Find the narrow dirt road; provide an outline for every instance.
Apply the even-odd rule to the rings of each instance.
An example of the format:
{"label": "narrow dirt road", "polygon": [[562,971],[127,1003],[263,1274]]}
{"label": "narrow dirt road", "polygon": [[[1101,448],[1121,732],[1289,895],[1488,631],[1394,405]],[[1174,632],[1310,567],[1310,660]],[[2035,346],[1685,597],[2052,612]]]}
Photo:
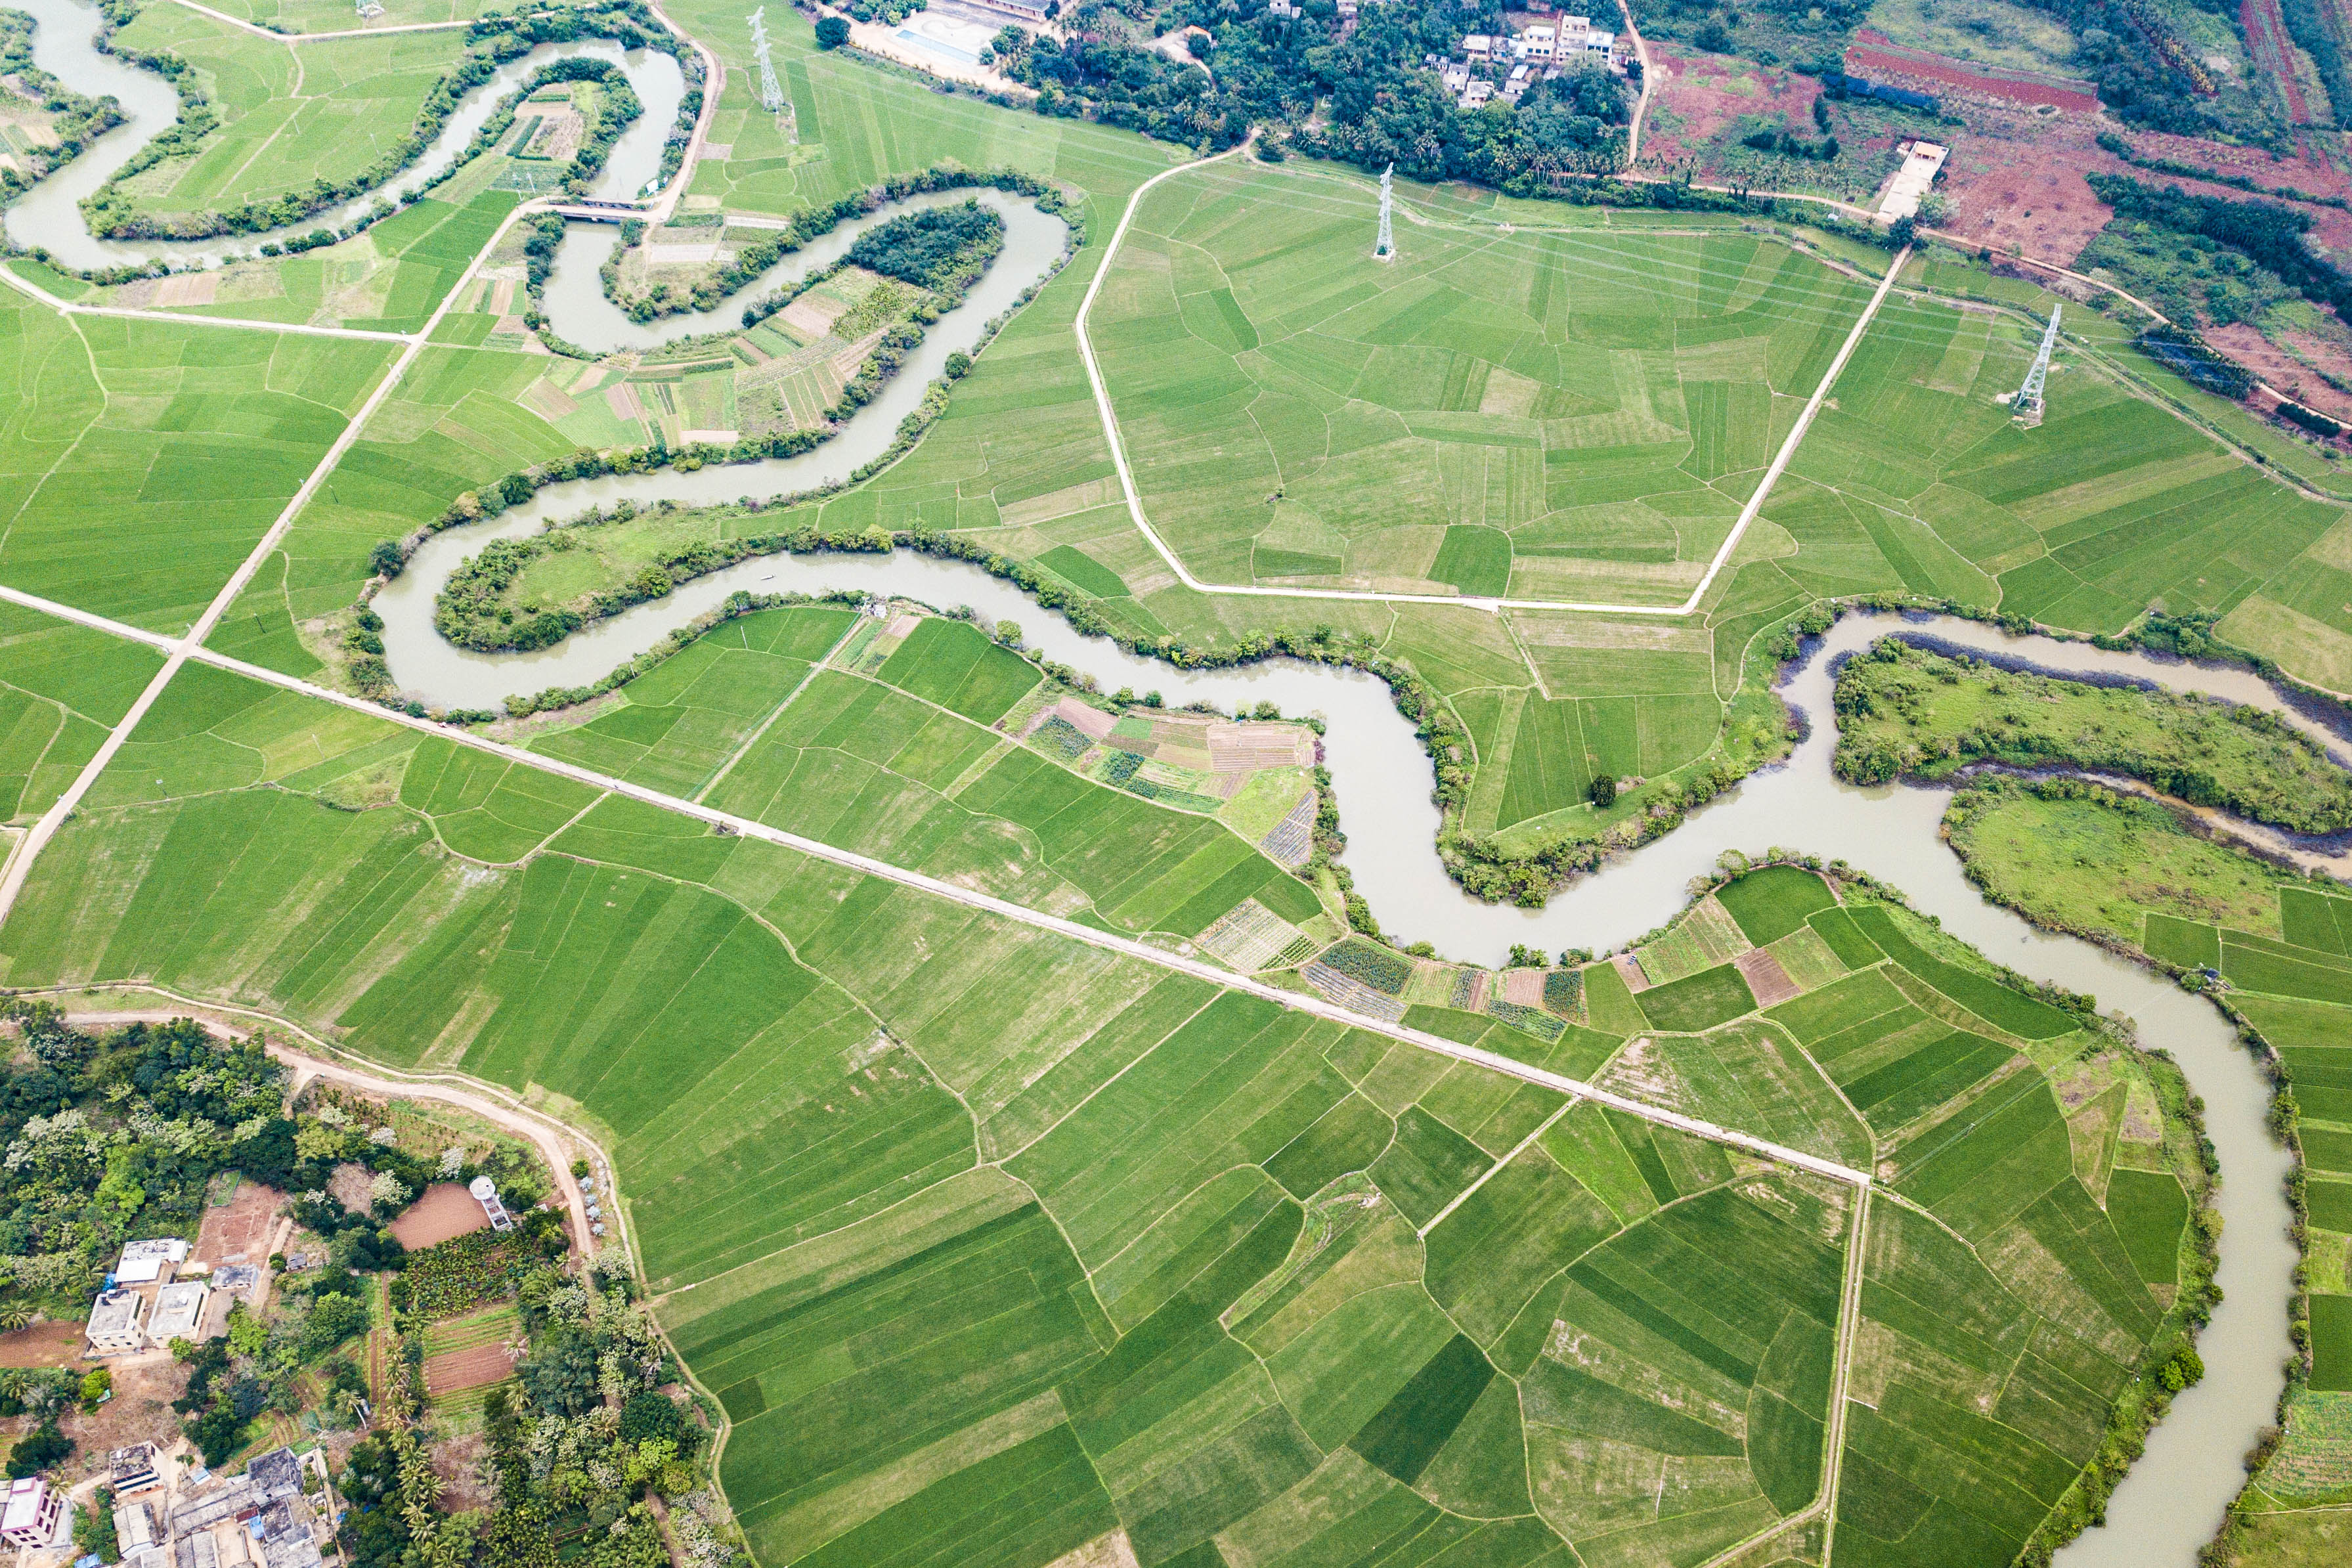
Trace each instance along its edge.
{"label": "narrow dirt road", "polygon": [[[595,1250],[583,1194],[569,1168],[576,1153],[589,1151],[608,1173],[612,1161],[586,1137],[554,1119],[506,1100],[488,1089],[467,1088],[450,1081],[395,1076],[384,1070],[363,1069],[288,1047],[276,1036],[265,1033],[265,1049],[294,1070],[292,1092],[314,1079],[377,1095],[448,1104],[480,1117],[531,1142],[544,1157],[569,1211],[573,1248],[585,1257]],[[110,1011],[68,1011],[67,1019],[78,1026],[112,1027],[134,1022],[159,1023],[193,1016],[221,1038],[245,1039],[257,1027],[283,1032],[300,1032],[282,1020],[257,1017],[254,1025],[243,1027],[206,1015],[221,1009],[194,1002],[184,1007]],[[609,1177],[604,1194],[609,1207]]]}

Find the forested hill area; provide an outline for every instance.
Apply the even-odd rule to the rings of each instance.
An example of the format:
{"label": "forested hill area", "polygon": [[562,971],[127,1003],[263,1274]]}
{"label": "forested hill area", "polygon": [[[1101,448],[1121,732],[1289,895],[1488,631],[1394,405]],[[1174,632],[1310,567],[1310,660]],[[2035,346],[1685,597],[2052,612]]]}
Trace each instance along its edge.
{"label": "forested hill area", "polygon": [[[1259,125],[1273,156],[1287,149],[1377,170],[1393,162],[1401,174],[1420,180],[1468,179],[1521,195],[1543,187],[1556,174],[1611,172],[1622,163],[1634,87],[1598,68],[1573,68],[1529,89],[1516,105],[1502,98],[1465,110],[1425,63],[1427,57],[1454,58],[1465,35],[1503,31],[1503,9],[1495,0],[1368,0],[1349,28],[1329,0],[1305,0],[1299,16],[1275,16],[1265,0],[1177,0],[1154,10],[1135,0],[1128,11],[1103,0],[1089,0],[1063,13],[1066,42],[1007,30],[997,40],[1004,70],[1040,92],[1038,112],[1069,117],[1089,112],[1106,123],[1213,150],[1234,145]],[[1194,59],[1182,61],[1139,41],[1186,26],[1207,30],[1189,37]]]}

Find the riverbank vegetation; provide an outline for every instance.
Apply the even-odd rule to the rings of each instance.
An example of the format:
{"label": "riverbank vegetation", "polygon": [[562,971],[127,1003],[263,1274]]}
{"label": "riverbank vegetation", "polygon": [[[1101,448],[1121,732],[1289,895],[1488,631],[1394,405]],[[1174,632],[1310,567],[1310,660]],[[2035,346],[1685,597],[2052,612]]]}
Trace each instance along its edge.
{"label": "riverbank vegetation", "polygon": [[2249,1457],[2250,1481],[2220,1540],[2203,1560],[2216,1563],[2298,1561],[2292,1543],[2315,1533],[2297,1510],[2340,1505],[2352,1489],[2345,1432],[2352,1415],[2352,1281],[2342,1263],[2352,1242],[2352,900],[2331,885],[2259,860],[2168,806],[2075,780],[1978,780],[1956,795],[1946,816],[1947,835],[1977,887],[2045,928],[2082,936],[2182,975],[2224,1007],[2276,1086],[2272,1125],[2301,1155],[2291,1186],[2296,1239],[2304,1254],[2290,1316],[2296,1353],[2281,1402],[2281,1426]]}
{"label": "riverbank vegetation", "polygon": [[[1786,867],[1726,884],[1624,962],[1580,964],[1580,982],[1437,1011],[1495,1049],[1868,1168],[1937,1217],[1880,1201],[1858,1237],[1852,1190],[1407,1045],[614,799],[351,714],[199,671],[44,856],[1,942],[18,984],[107,960],[196,991],[251,987],[336,1012],[353,1050],[542,1087],[611,1141],[671,1342],[733,1423],[720,1474],[761,1555],[849,1563],[974,1517],[1019,1525],[1022,1552],[1047,1561],[1118,1530],[1164,1561],[1280,1504],[1298,1545],[1339,1546],[1364,1505],[1436,1523],[1445,1509],[1522,1557],[1566,1540],[1582,1555],[1720,1547],[1805,1527],[1842,1365],[1877,1402],[1847,1407],[1844,1522],[1897,1551],[1919,1514],[2011,1556],[2102,1458],[2110,1405],[2138,1372],[2182,1380],[2177,1326],[2198,1300],[2192,1131],[2160,1109],[2177,1101],[2073,999],[2028,992],[1870,889]],[[918,681],[943,695],[899,753],[964,777],[950,746],[1003,650],[965,625],[927,618],[886,653],[888,619],[863,616],[874,644],[836,653],[761,743],[800,752],[781,800],[810,800],[818,752],[883,731],[864,720],[814,732],[793,714],[814,697]],[[843,611],[807,605],[742,618],[664,668],[697,704],[746,689],[734,671],[837,637]],[[1180,1507],[1117,1459],[1181,1447],[1205,1462]],[[135,911],[163,898],[236,919],[234,944],[167,932]],[[307,908],[372,867],[327,952],[289,942]],[[877,1507],[836,1507],[947,1438],[956,1456]],[[1866,1359],[1840,1341],[1842,1279],[1860,1245]],[[1034,817],[1069,773],[1038,755],[1007,805]],[[698,721],[652,705],[597,742],[627,746]],[[223,731],[237,735],[278,787],[208,769]],[[837,775],[847,810],[904,820],[866,773]],[[855,1339],[877,1352],[818,1390],[801,1375]],[[223,900],[266,843],[276,899]],[[1702,1500],[1655,1483],[1697,1458],[1710,1479]],[[1964,1450],[2003,1487],[1957,1483],[1946,1455]],[[505,976],[500,1002],[452,1026],[490,972]],[[723,1095],[732,1126],[720,1151],[695,1134]],[[2069,1348],[2063,1365],[1995,1352],[2028,1342]],[[1623,1449],[1623,1477],[1584,1462],[1594,1440]],[[1176,1378],[1215,1394],[1209,1405],[1156,1398]],[[954,795],[975,805],[1022,746]],[[315,735],[299,757],[270,736]],[[769,690],[808,679],[779,664]]]}
{"label": "riverbank vegetation", "polygon": [[[747,226],[730,229],[722,214],[710,224],[689,213],[663,231],[625,225],[622,244],[601,269],[605,294],[634,321],[647,321],[690,310],[710,312],[790,256],[834,229],[888,204],[935,193],[988,187],[1031,198],[1041,210],[1060,215],[1072,228],[1071,247],[1084,243],[1083,217],[1055,184],[1017,170],[937,167],[849,193],[825,205],[800,210],[786,229]],[[890,236],[866,246],[863,235],[842,262],[814,269],[790,287],[746,303],[743,323],[747,328],[790,306],[800,292],[828,276],[835,266],[853,264],[899,279],[953,302],[985,272],[1002,247],[1002,218],[993,228],[977,216],[910,225],[893,218]],[[713,255],[700,263],[655,262],[647,247],[656,243],[711,247]]]}
{"label": "riverbank vegetation", "polygon": [[0,201],[13,199],[53,170],[73,160],[104,132],[123,121],[119,105],[73,91],[34,62],[33,46],[37,25],[33,17],[20,11],[0,8]]}
{"label": "riverbank vegetation", "polygon": [[[489,80],[500,65],[542,44],[593,37],[685,56],[676,39],[635,0],[487,16],[467,28],[277,46],[175,5],[151,5],[112,35],[111,48],[172,78],[183,99],[178,124],[148,144],[82,205],[94,232],[112,239],[190,238],[261,232],[294,224],[380,187],[421,157],[467,94]],[[593,177],[612,142],[640,109],[622,73],[606,61],[576,57],[544,67],[527,83],[594,79],[604,83],[598,114],[572,161],[574,182]],[[486,150],[511,121],[504,113],[486,126],[459,161]],[[215,104],[197,85],[200,79],[227,84],[231,96]]]}
{"label": "riverbank vegetation", "polygon": [[1901,777],[1940,778],[1981,761],[2023,769],[2064,768],[2126,775],[2182,800],[2304,834],[2326,835],[2352,828],[2352,777],[2319,742],[2263,709],[2153,689],[2138,681],[2108,683],[2036,673],[1960,653],[1941,652],[1888,636],[1844,664],[1837,679],[1835,771],[1848,782],[1874,785]]}

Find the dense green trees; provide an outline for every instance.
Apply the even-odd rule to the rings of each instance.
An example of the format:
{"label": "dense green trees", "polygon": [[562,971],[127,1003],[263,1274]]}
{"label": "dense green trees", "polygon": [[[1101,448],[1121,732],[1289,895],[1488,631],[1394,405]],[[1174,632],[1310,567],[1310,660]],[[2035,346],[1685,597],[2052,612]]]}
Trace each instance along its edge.
{"label": "dense green trees", "polygon": [[1244,139],[1252,125],[1281,127],[1298,150],[1377,170],[1391,163],[1415,179],[1468,178],[1517,191],[1539,189],[1559,174],[1612,170],[1622,162],[1631,93],[1618,79],[1599,68],[1572,71],[1528,91],[1517,106],[1499,99],[1475,110],[1462,110],[1424,62],[1429,55],[1451,56],[1465,33],[1501,31],[1503,11],[1490,0],[1433,5],[1366,5],[1351,32],[1342,32],[1329,0],[1308,0],[1301,17],[1275,16],[1257,0],[1244,0],[1239,16],[1225,0],[1181,0],[1160,15],[1159,24],[1204,26],[1214,42],[1191,41],[1197,64],[1127,44],[1106,29],[1089,28],[1090,9],[1077,11],[1066,43],[1008,30],[997,43],[1003,69],[1039,90],[1038,113],[1065,116],[1089,110],[1103,121],[1170,140],[1222,149]]}
{"label": "dense green trees", "polygon": [[2155,185],[2127,176],[2094,174],[2087,176],[2095,194],[2114,208],[2118,220],[2145,222],[2180,236],[2197,237],[2242,256],[2309,300],[2343,312],[2352,306],[2352,278],[2311,247],[2306,238],[2314,221],[2308,213],[2266,201],[2241,201]]}

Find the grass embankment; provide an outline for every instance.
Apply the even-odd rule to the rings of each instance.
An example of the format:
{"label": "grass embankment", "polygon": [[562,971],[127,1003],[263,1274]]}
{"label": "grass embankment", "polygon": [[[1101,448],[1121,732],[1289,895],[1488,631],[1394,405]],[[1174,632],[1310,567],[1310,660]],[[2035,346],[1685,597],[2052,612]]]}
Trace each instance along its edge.
{"label": "grass embankment", "polygon": [[2220,842],[2193,834],[2166,805],[2078,781],[1992,779],[1956,794],[1945,819],[1948,836],[1975,881],[1989,896],[2050,926],[2089,937],[2107,937],[2137,950],[2141,945],[2147,914],[2243,930],[2275,931],[2278,888],[2305,880]]}
{"label": "grass embankment", "polygon": [[1939,777],[1980,760],[2027,767],[2063,764],[2131,776],[2188,802],[2299,832],[2325,834],[2352,826],[2352,775],[2334,765],[2322,747],[2266,711],[2210,700],[2135,687],[2112,687],[2010,670],[1965,657],[1945,657],[1886,637],[1840,672],[1835,700],[1841,734],[1834,764],[1840,776],[1854,783],[1884,783],[1899,776]]}

